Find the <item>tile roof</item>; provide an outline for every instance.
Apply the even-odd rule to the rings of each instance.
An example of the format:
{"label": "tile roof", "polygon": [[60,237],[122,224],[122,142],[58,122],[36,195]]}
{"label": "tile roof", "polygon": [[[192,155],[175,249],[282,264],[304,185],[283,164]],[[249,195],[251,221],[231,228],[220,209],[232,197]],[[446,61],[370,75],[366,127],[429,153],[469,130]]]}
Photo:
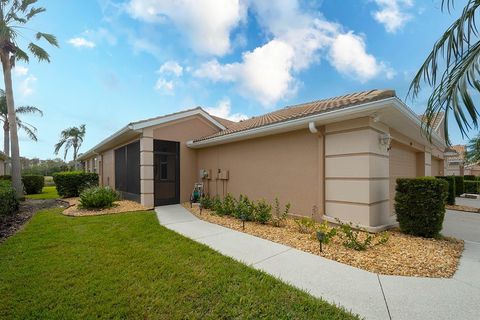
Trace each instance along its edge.
{"label": "tile roof", "polygon": [[372,102],[388,98],[395,97],[395,90],[376,90],[365,91],[311,102],[292,106],[289,106],[276,111],[235,123],[227,127],[227,129],[211,135],[194,140],[194,142],[205,140],[234,133],[248,130],[282,122],[301,118],[322,113],[327,111],[331,111],[365,103]]}
{"label": "tile roof", "polygon": [[237,123],[236,122],[223,118],[215,116],[210,114],[211,117],[213,118],[225,127],[228,128],[233,125]]}
{"label": "tile roof", "polygon": [[[438,129],[437,128],[443,120],[444,118],[445,113],[443,112],[438,112],[433,120],[433,125],[434,129]],[[426,123],[427,121],[424,114],[422,114],[418,116],[421,120],[421,121]]]}

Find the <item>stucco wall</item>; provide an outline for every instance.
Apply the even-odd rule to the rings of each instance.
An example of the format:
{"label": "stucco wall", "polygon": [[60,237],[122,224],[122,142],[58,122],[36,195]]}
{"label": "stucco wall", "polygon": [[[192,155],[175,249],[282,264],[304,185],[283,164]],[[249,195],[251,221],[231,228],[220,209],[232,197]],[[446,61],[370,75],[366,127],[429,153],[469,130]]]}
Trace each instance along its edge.
{"label": "stucco wall", "polygon": [[109,186],[113,188],[115,187],[115,153],[113,149],[105,152],[101,154],[101,160],[100,181],[103,186]]}
{"label": "stucco wall", "polygon": [[[153,138],[159,140],[163,140],[180,142],[180,201],[182,202],[189,201],[192,190],[195,182],[199,182],[199,175],[196,164],[197,162],[197,151],[187,147],[186,142],[196,138],[212,134],[219,131],[218,129],[200,116],[193,116],[163,125],[147,129],[149,130],[153,130]],[[153,168],[151,173],[145,173],[145,178],[151,176],[153,180]],[[151,160],[153,165],[153,157]]]}
{"label": "stucco wall", "polygon": [[0,160],[0,176],[5,174],[5,164],[3,160],[1,158]]}
{"label": "stucco wall", "polygon": [[[309,132],[307,128],[299,131],[226,144],[198,150],[197,172],[201,169],[211,170],[213,179],[205,181],[206,187],[212,196],[230,193],[236,197],[243,194],[254,200],[263,198],[272,203],[276,196],[283,205],[289,201],[292,205],[291,214],[310,216],[315,205],[320,215],[323,207],[323,180],[321,167],[323,163],[322,157],[319,153],[323,147],[323,138]],[[224,169],[229,170],[229,181],[215,180],[218,169]]]}

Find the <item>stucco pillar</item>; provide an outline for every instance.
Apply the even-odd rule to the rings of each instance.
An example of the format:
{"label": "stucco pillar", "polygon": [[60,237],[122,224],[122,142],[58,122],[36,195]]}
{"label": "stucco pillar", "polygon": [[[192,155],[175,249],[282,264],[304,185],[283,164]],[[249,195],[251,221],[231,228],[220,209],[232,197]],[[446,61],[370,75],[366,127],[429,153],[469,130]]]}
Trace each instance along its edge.
{"label": "stucco pillar", "polygon": [[148,208],[154,208],[154,169],[153,150],[154,146],[153,131],[152,129],[145,129],[142,136],[140,140],[140,180],[141,202],[142,205]]}
{"label": "stucco pillar", "polygon": [[380,144],[380,136],[390,133],[388,127],[369,118],[362,118],[329,125],[325,126],[325,212],[324,219],[333,223],[338,219],[343,222],[349,222],[375,232],[392,223],[389,213],[389,165],[388,146]]}

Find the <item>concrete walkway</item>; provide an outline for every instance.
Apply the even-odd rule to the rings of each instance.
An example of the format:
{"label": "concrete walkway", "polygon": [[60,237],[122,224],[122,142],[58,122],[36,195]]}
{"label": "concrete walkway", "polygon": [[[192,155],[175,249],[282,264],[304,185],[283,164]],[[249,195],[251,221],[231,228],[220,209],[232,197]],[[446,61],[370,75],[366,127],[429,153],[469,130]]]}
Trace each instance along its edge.
{"label": "concrete walkway", "polygon": [[341,306],[368,319],[478,319],[480,312],[480,243],[467,241],[458,271],[452,279],[434,279],[379,275],[346,265],[263,239],[204,221],[197,218],[180,205],[156,207],[157,217],[162,225],[187,237],[204,244],[225,255],[233,258],[257,269],[262,270],[315,296]]}

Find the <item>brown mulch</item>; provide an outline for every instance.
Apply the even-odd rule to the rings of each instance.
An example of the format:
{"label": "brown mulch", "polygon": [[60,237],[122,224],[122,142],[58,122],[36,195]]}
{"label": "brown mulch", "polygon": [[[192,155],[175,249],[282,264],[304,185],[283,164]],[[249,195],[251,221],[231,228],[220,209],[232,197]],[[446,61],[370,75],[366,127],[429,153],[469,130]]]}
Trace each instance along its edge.
{"label": "brown mulch", "polygon": [[40,210],[52,208],[66,207],[68,205],[66,203],[60,200],[51,199],[45,200],[26,199],[26,200],[20,203],[19,212],[12,216],[7,217],[0,221],[0,242],[3,242],[7,238],[13,235],[21,229],[24,225],[34,214]]}
{"label": "brown mulch", "polygon": [[364,251],[357,251],[343,247],[343,240],[337,235],[329,245],[323,245],[323,252],[320,252],[319,243],[316,239],[314,234],[306,234],[300,233],[295,222],[289,218],[284,227],[277,227],[250,222],[245,222],[245,230],[242,230],[242,222],[235,218],[226,216],[222,217],[213,214],[208,210],[203,210],[201,216],[198,207],[190,208],[189,203],[183,206],[201,219],[279,243],[307,252],[372,272],[387,275],[394,275],[439,278],[451,278],[456,271],[463,249],[463,241],[444,237],[440,239],[429,239],[405,235],[396,230],[385,231],[390,235],[388,241],[384,244],[376,245]]}
{"label": "brown mulch", "polygon": [[460,205],[446,205],[446,209],[460,211],[471,212],[476,213],[480,213],[480,209],[478,208],[468,206]]}
{"label": "brown mulch", "polygon": [[143,211],[148,210],[147,208],[138,203],[133,201],[123,200],[115,202],[113,207],[109,208],[96,210],[82,209],[78,207],[79,198],[66,198],[68,199],[63,199],[71,205],[63,211],[63,214],[69,216],[89,216],[104,215],[120,213],[127,212],[139,211]]}

